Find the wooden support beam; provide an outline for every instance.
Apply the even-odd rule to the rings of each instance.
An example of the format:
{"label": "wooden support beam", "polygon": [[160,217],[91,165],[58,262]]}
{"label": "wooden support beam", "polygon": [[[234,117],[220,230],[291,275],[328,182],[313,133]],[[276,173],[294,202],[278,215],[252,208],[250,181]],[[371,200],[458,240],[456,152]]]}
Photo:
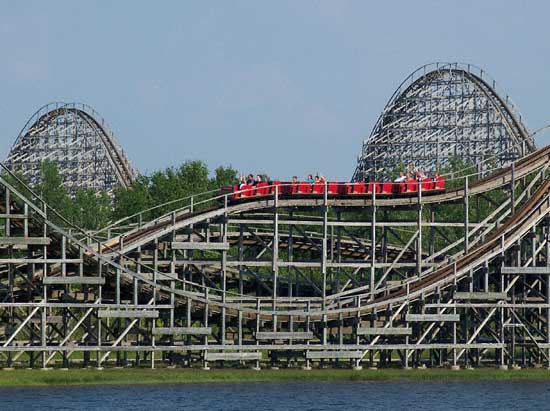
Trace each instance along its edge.
{"label": "wooden support beam", "polygon": [[64,263],[69,264],[78,264],[83,263],[83,259],[54,259],[32,258],[0,258],[0,264],[60,264]]}
{"label": "wooden support beam", "polygon": [[388,328],[368,327],[363,328],[357,328],[357,335],[412,335],[412,328],[406,327],[401,328],[393,327]]}
{"label": "wooden support beam", "polygon": [[461,319],[459,314],[406,314],[406,321],[417,322],[457,322]]}
{"label": "wooden support beam", "polygon": [[356,350],[345,351],[308,351],[306,355],[306,359],[360,359],[363,355],[363,351],[354,351]]}
{"label": "wooden support beam", "polygon": [[50,245],[51,239],[47,237],[0,237],[0,246],[13,245]]}
{"label": "wooden support beam", "polygon": [[454,292],[454,300],[502,300],[507,298],[507,294],[503,292]]}
{"label": "wooden support beam", "polygon": [[98,318],[158,318],[160,313],[156,310],[98,310]]}
{"label": "wooden support beam", "polygon": [[152,330],[152,335],[208,335],[212,334],[212,327],[158,327]]}
{"label": "wooden support beam", "polygon": [[77,284],[98,285],[105,285],[105,277],[96,277],[66,276],[64,277],[47,277],[43,278],[43,284],[47,285],[70,284]]}
{"label": "wooden support beam", "polygon": [[205,352],[205,361],[236,361],[255,360],[253,361],[261,360],[262,356],[262,352],[214,352],[216,353],[210,352]]}
{"label": "wooden support beam", "polygon": [[310,340],[314,338],[313,332],[256,332],[255,336],[257,340],[287,340],[291,339],[300,340]]}
{"label": "wooden support beam", "polygon": [[171,248],[175,250],[229,250],[229,243],[204,242],[171,242]]}
{"label": "wooden support beam", "polygon": [[530,266],[526,267],[501,267],[501,274],[523,274],[544,275],[550,275],[550,267],[535,267]]}

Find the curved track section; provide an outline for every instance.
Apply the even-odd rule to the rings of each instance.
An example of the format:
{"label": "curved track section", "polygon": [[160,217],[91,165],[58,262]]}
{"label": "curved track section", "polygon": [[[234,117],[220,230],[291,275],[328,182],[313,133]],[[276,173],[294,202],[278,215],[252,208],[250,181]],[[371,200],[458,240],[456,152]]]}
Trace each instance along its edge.
{"label": "curved track section", "polygon": [[136,178],[136,173],[113,134],[102,119],[90,106],[74,103],[52,103],[42,107],[32,115],[18,136],[8,155],[6,163],[11,170],[21,174],[33,185],[39,184],[41,163],[45,160],[53,161],[57,165],[65,185],[72,195],[79,188],[111,191],[116,185],[127,186]]}
{"label": "curved track section", "polygon": [[[413,196],[398,196],[374,198],[370,195],[360,196],[319,196],[315,197],[306,195],[279,196],[277,203],[280,207],[300,208],[298,207],[317,208],[326,205],[332,207],[361,208],[376,206],[393,208],[398,207],[410,207],[457,202],[462,202],[465,197],[479,195],[516,183],[530,174],[543,169],[548,165],[550,156],[550,146],[547,146],[494,173],[467,186],[463,186],[453,189],[448,189],[443,192],[422,196],[421,192]],[[219,196],[218,198],[203,200],[204,203],[217,204],[202,211],[193,211],[187,206],[146,223],[139,227],[126,232],[121,236],[108,240],[103,244],[107,252],[111,249],[127,253],[140,246],[144,245],[169,233],[173,230],[199,223],[215,218],[247,212],[261,212],[274,206],[275,202],[274,196],[252,197],[247,201],[232,203],[228,200],[228,196]],[[121,237],[123,238],[122,249],[120,242]]]}
{"label": "curved track section", "polygon": [[379,198],[328,195],[295,197],[272,195],[233,203],[228,194],[193,202],[160,218],[145,223],[105,242],[59,225],[46,204],[19,191],[0,175],[0,212],[5,223],[0,241],[0,362],[8,367],[74,366],[78,356],[87,365],[103,366],[133,364],[210,366],[218,362],[250,362],[253,366],[280,365],[312,367],[321,362],[363,366],[428,366],[535,365],[550,361],[550,183],[548,172],[550,150],[547,146],[476,182],[428,196]]}
{"label": "curved track section", "polygon": [[535,151],[535,144],[520,115],[508,96],[498,92],[496,83],[481,69],[469,64],[449,63],[433,63],[419,68],[405,79],[390,98],[368,139],[364,142],[353,179],[362,180],[368,177],[378,179],[392,175],[398,167],[421,168],[432,174],[452,159],[460,159],[474,164],[489,163],[502,167],[530,152]]}

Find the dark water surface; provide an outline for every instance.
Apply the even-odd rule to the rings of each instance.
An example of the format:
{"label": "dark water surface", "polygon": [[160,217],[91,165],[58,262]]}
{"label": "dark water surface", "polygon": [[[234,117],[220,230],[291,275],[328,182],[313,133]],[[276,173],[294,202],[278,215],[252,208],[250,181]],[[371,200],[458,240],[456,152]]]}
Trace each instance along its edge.
{"label": "dark water surface", "polygon": [[36,388],[0,388],[0,410],[111,410],[203,410],[290,410],[376,410],[380,409],[451,410],[472,410],[476,409],[491,410],[550,410],[550,383],[546,382],[335,382],[263,383],[231,383],[170,385],[62,387]]}

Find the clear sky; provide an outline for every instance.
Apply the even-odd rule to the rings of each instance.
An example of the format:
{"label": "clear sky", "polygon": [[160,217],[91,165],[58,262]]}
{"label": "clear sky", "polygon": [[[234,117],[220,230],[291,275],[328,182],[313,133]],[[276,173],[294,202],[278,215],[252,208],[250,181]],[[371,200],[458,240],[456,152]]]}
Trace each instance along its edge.
{"label": "clear sky", "polygon": [[[381,110],[398,84],[417,67],[433,61],[457,61],[473,63],[485,69],[514,100],[531,131],[550,122],[550,1],[310,1],[300,0],[254,1],[22,1],[0,0],[0,151],[4,157],[21,128],[36,109],[51,101],[88,102],[105,118],[137,169],[144,173],[192,159],[203,159],[210,166],[231,165],[243,172],[266,173],[278,179],[318,171],[333,179],[348,179],[352,176],[363,139],[368,136]],[[550,143],[550,132],[538,138],[538,145]]]}

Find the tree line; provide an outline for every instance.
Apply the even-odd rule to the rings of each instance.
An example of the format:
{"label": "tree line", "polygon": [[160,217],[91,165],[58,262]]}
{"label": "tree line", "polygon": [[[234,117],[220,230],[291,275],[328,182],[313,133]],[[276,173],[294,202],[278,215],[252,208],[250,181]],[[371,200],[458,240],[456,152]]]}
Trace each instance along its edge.
{"label": "tree line", "polygon": [[[187,161],[177,167],[170,167],[163,170],[155,171],[149,175],[140,175],[130,187],[116,187],[111,195],[104,191],[87,188],[79,188],[72,197],[63,184],[63,180],[55,163],[46,159],[41,165],[41,174],[40,183],[32,188],[34,192],[52,208],[72,224],[87,230],[96,230],[106,226],[111,222],[170,201],[217,189],[222,186],[236,183],[238,179],[238,172],[230,166],[221,166],[216,168],[211,175],[207,166],[204,162],[199,160]],[[17,180],[27,183],[20,174],[15,177],[6,176],[6,180],[27,196],[31,195]],[[170,210],[158,209],[155,214],[159,215]]]}

